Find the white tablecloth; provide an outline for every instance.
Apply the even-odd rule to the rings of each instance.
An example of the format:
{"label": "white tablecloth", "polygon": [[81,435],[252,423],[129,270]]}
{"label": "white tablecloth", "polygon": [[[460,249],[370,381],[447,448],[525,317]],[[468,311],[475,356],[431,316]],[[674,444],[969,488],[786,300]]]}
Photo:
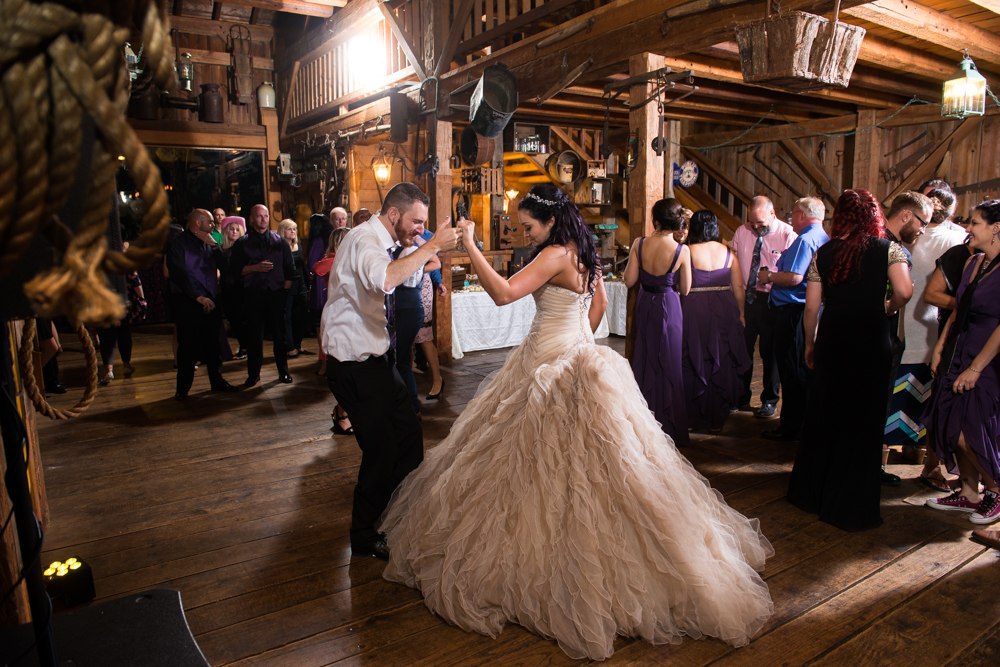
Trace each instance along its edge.
{"label": "white tablecloth", "polygon": [[[509,347],[519,345],[530,329],[536,310],[533,297],[528,296],[506,306],[497,306],[486,292],[464,292],[452,294],[452,355],[454,359],[461,359],[466,352]],[[608,336],[608,324],[605,316],[594,338],[601,338]]]}
{"label": "white tablecloth", "polygon": [[609,327],[610,333],[621,336],[626,336],[626,321],[627,289],[623,282],[605,282],[605,287],[608,298],[608,305],[605,316]]}

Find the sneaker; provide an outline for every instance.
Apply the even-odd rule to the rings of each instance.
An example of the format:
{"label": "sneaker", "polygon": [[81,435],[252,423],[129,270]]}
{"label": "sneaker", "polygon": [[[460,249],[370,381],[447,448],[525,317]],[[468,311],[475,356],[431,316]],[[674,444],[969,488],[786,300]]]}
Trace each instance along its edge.
{"label": "sneaker", "polygon": [[954,511],[971,513],[976,511],[980,504],[971,502],[959,491],[957,491],[949,496],[944,498],[930,499],[926,501],[926,505],[931,508],[946,511]]}
{"label": "sneaker", "polygon": [[976,510],[969,518],[970,522],[981,525],[991,524],[1000,519],[1000,496],[990,491],[986,491],[983,496]]}

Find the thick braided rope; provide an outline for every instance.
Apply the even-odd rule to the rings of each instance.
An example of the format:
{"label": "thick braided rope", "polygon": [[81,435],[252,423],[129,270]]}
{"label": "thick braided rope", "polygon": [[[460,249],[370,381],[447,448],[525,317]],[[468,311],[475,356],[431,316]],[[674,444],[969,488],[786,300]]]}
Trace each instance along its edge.
{"label": "thick braided rope", "polygon": [[45,398],[44,394],[38,387],[34,371],[33,354],[36,331],[36,320],[30,317],[24,324],[18,354],[22,381],[27,394],[38,411],[51,419],[65,420],[78,416],[86,410],[95,398],[98,384],[97,371],[97,357],[93,342],[84,326],[78,322],[75,326],[75,331],[82,344],[87,364],[87,380],[84,395],[75,406],[66,410],[60,410],[50,405]]}
{"label": "thick braided rope", "polygon": [[4,75],[0,83],[10,108],[13,120],[19,168],[18,195],[10,229],[0,256],[0,267],[10,267],[21,255],[37,232],[45,206],[46,192],[48,188],[48,154],[45,143],[45,130],[39,121],[41,111],[47,111],[47,103],[44,109],[37,109],[39,80],[46,80],[44,54],[39,54],[26,66],[20,63],[13,64]]}

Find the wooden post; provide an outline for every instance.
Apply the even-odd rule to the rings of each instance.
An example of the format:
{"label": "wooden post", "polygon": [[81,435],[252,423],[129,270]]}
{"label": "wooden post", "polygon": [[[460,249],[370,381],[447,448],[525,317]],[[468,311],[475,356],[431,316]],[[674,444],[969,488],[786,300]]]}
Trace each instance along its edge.
{"label": "wooden post", "polygon": [[681,137],[681,122],[678,120],[668,120],[665,125],[664,136],[669,142],[664,155],[664,166],[663,195],[666,199],[675,197],[673,183],[673,169],[674,165],[680,165],[681,161],[681,153],[680,149]]}
{"label": "wooden post", "polygon": [[361,207],[360,191],[362,178],[360,170],[364,168],[358,157],[356,148],[349,144],[347,155],[348,155],[348,168],[347,172],[348,186],[348,207],[352,214],[358,211]]}
{"label": "wooden post", "polygon": [[[630,172],[628,184],[629,233],[630,248],[640,239],[652,233],[653,229],[650,213],[654,203],[662,198],[664,181],[663,156],[657,156],[652,147],[652,138],[658,135],[659,114],[655,103],[651,102],[642,107],[629,110],[629,130],[637,136],[638,157],[635,166]],[[643,53],[629,57],[629,76],[637,76],[663,67],[664,57],[649,53]],[[626,357],[631,359],[635,342],[634,313],[638,290],[635,286],[628,294],[626,322]],[[647,83],[630,87],[630,100],[640,101],[650,97],[656,90],[655,83]]]}
{"label": "wooden post", "polygon": [[[852,189],[866,189],[878,198],[879,172],[879,159],[881,155],[881,129],[876,127],[854,135],[854,149]],[[877,111],[872,109],[858,111],[858,129],[868,128],[876,122]]]}
{"label": "wooden post", "polygon": [[[452,150],[452,126],[450,122],[436,121],[433,133],[437,155],[439,160],[439,170],[436,177],[429,179],[429,195],[431,200],[429,223],[435,231],[438,224],[444,224],[446,217],[451,216],[452,192],[452,174],[450,158]],[[439,292],[435,292],[435,338],[440,361],[446,363],[452,361],[451,277],[451,252],[440,254],[442,280],[448,290],[443,297]]]}

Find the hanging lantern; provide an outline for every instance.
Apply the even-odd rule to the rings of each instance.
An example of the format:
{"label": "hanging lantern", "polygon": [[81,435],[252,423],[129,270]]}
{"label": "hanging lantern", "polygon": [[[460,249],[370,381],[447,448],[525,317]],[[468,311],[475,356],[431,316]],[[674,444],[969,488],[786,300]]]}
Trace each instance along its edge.
{"label": "hanging lantern", "polygon": [[947,117],[964,118],[975,115],[983,116],[985,110],[986,88],[986,80],[978,71],[973,61],[965,49],[965,56],[960,64],[960,69],[951,76],[943,85],[942,116]]}
{"label": "hanging lantern", "polygon": [[373,160],[372,167],[374,175],[376,181],[380,187],[386,186],[390,179],[391,175],[391,166],[386,159],[385,154],[380,144],[379,155]]}
{"label": "hanging lantern", "polygon": [[188,92],[192,91],[192,81],[194,77],[194,66],[191,53],[181,53],[176,68],[181,89]]}

